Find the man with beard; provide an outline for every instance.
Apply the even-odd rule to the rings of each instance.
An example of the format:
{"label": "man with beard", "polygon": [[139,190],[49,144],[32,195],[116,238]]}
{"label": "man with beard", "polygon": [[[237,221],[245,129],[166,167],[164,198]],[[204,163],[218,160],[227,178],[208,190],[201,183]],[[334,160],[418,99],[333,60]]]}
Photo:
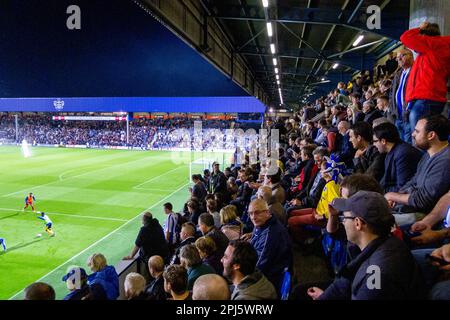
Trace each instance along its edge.
{"label": "man with beard", "polygon": [[[414,212],[429,213],[437,202],[450,188],[450,148],[448,143],[449,129],[449,120],[445,117],[441,115],[434,115],[420,119],[417,124],[413,133],[413,137],[418,148],[426,151],[418,165],[417,171],[413,178],[397,192],[390,192],[384,195],[391,205],[401,205],[409,210],[402,208],[401,212]],[[414,214],[409,213],[408,216],[404,215],[396,215],[397,224],[407,224],[414,223],[416,219]]]}
{"label": "man with beard", "polygon": [[224,268],[223,275],[232,282],[234,288],[231,295],[231,300],[272,300],[277,299],[277,294],[273,285],[260,271],[256,270],[256,265],[258,258],[257,252],[250,243],[240,240],[232,240],[229,244],[221,261]]}

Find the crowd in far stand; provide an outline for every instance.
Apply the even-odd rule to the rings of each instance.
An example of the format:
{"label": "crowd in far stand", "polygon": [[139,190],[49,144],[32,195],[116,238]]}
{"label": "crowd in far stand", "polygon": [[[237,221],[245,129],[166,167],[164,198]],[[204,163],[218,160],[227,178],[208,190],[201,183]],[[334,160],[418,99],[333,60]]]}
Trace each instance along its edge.
{"label": "crowd in far stand", "polygon": [[[162,119],[133,119],[130,123],[130,129],[128,143],[126,133],[126,122],[122,121],[69,121],[51,120],[51,114],[28,114],[19,116],[19,126],[18,142],[24,140],[35,145],[85,145],[89,147],[134,147],[147,149],[192,148],[192,138],[194,134],[194,121],[202,122],[203,144],[197,148],[204,149],[212,147],[214,141],[220,141],[222,146],[226,141],[225,136],[226,129],[239,128],[240,125],[232,120],[223,121],[215,120],[199,120],[182,118]],[[16,141],[16,135],[14,113],[2,113],[0,117],[0,140]],[[218,129],[220,133],[220,138],[215,138]],[[233,148],[228,144],[227,149]],[[179,131],[183,128],[187,131]]]}
{"label": "crowd in far stand", "polygon": [[[279,158],[252,163],[247,153],[243,162],[224,168],[217,162],[208,170],[193,175],[189,198],[183,205],[164,204],[165,220],[162,225],[148,212],[143,215],[141,228],[129,254],[123,259],[133,259],[136,254],[145,267],[141,274],[130,273],[125,280],[126,298],[152,300],[226,299],[237,300],[285,299],[289,293],[291,299],[340,300],[450,299],[450,175],[449,118],[443,115],[447,91],[446,86],[450,70],[449,38],[440,36],[438,25],[423,23],[421,27],[405,32],[401,38],[405,47],[396,53],[396,61],[390,61],[387,73],[375,80],[364,74],[347,84],[339,82],[337,89],[288,119],[267,119],[266,128],[280,130]],[[66,298],[112,299],[118,296],[118,280],[103,256],[96,254],[87,261],[92,274],[77,270],[83,275],[83,288],[73,288],[70,271],[64,278],[70,291]],[[319,254],[326,262],[333,280],[320,283],[294,283],[290,291],[286,279],[296,273],[292,255],[297,252]],[[38,290],[52,294],[51,287],[38,282],[26,289],[26,297],[32,298]],[[415,61],[412,50],[419,53]]]}

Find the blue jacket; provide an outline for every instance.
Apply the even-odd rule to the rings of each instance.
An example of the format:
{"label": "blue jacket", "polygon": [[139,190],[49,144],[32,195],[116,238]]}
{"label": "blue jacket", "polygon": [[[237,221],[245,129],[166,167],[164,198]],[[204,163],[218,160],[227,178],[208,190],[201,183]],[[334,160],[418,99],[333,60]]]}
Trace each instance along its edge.
{"label": "blue jacket", "polygon": [[256,250],[258,255],[257,267],[273,284],[279,293],[281,285],[281,281],[285,267],[291,268],[293,260],[292,254],[291,241],[287,230],[274,215],[268,220],[264,226],[255,228],[252,236],[251,243]]}
{"label": "blue jacket", "polygon": [[[324,300],[378,300],[421,299],[425,299],[425,283],[420,269],[410,251],[403,241],[395,237],[390,236],[373,240],[359,255],[340,270],[335,280],[323,293],[319,299]],[[377,271],[374,270],[378,268],[379,280],[379,286],[376,285]]]}
{"label": "blue jacket", "polygon": [[387,153],[385,160],[385,168],[384,175],[381,180],[380,183],[383,188],[385,193],[390,192],[397,192],[413,177],[416,172],[418,164],[423,154],[417,149],[402,141],[402,142],[395,144],[389,153]]}
{"label": "blue jacket", "polygon": [[88,285],[99,284],[102,286],[106,293],[108,300],[116,300],[119,296],[119,278],[117,272],[113,266],[106,266],[105,268],[88,276]]}
{"label": "blue jacket", "polygon": [[340,161],[345,162],[347,168],[352,167],[353,167],[353,159],[356,152],[350,140],[349,133],[347,132],[346,134],[342,136],[342,140],[335,153],[339,158]]}

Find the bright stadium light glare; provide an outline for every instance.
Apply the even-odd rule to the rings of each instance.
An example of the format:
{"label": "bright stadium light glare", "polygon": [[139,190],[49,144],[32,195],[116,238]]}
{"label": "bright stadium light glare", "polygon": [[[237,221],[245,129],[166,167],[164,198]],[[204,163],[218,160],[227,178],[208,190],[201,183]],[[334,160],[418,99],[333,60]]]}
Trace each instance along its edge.
{"label": "bright stadium light glare", "polygon": [[355,47],[363,40],[364,36],[365,35],[360,35],[354,42],[352,46]]}
{"label": "bright stadium light glare", "polygon": [[272,109],[271,107],[269,110],[270,113],[273,113],[274,111],[273,107]]}
{"label": "bright stadium light glare", "polygon": [[275,44],[270,44],[270,48],[273,55],[274,54],[276,53]]}
{"label": "bright stadium light glare", "polygon": [[268,7],[268,0],[262,0],[263,7],[266,8]]}
{"label": "bright stadium light glare", "polygon": [[273,58],[273,63],[275,67],[277,64],[277,59],[275,58]]}
{"label": "bright stadium light glare", "polygon": [[276,75],[276,79],[279,80],[279,75]]}
{"label": "bright stadium light glare", "polygon": [[339,65],[340,64],[336,63],[334,64],[333,64],[332,68],[335,69],[337,69]]}
{"label": "bright stadium light glare", "polygon": [[271,22],[268,22],[267,24],[267,28],[268,36],[271,37],[272,37],[273,33],[272,25]]}
{"label": "bright stadium light glare", "polygon": [[277,74],[278,74],[279,71],[278,68],[275,68],[274,70],[276,75]]}
{"label": "bright stadium light glare", "polygon": [[22,152],[24,157],[26,158],[31,157],[31,151],[29,147],[29,145],[25,139],[22,142]]}
{"label": "bright stadium light glare", "polygon": [[277,79],[277,84],[280,85],[280,81],[278,80]]}

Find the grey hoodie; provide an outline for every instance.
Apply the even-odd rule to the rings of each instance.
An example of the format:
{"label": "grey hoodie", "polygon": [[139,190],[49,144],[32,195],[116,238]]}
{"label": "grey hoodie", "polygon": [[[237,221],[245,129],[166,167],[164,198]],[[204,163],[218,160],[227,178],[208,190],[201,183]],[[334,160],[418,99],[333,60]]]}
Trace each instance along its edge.
{"label": "grey hoodie", "polygon": [[270,281],[261,273],[261,272],[257,271],[245,277],[244,277],[240,284],[235,286],[231,296],[231,300],[274,300],[278,298],[276,291],[274,287]]}

